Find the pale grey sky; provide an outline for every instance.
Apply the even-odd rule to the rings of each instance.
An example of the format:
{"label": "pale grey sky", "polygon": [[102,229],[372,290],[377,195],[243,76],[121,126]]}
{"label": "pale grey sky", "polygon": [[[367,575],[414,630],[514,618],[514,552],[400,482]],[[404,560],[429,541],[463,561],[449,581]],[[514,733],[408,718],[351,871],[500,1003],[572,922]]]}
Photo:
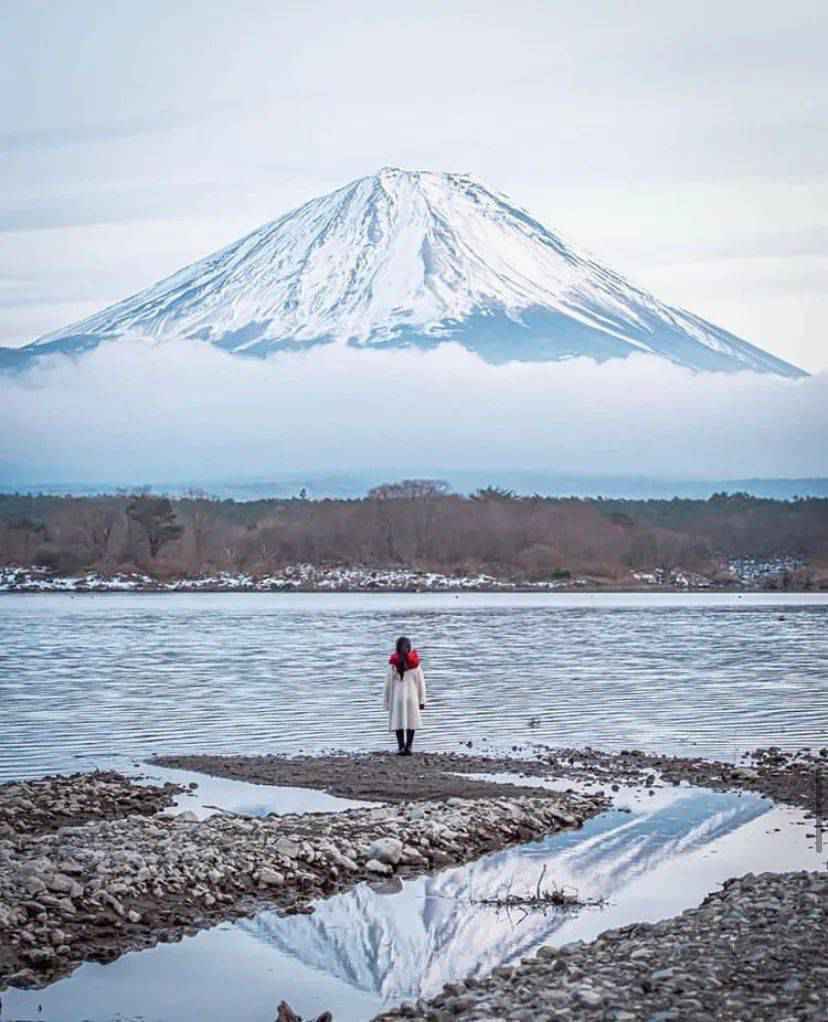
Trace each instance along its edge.
{"label": "pale grey sky", "polygon": [[828,6],[815,0],[696,2],[489,2],[215,3],[0,0],[0,344],[20,345],[136,291],[305,200],[386,165],[471,172],[641,285],[814,372],[828,367],[828,60]]}

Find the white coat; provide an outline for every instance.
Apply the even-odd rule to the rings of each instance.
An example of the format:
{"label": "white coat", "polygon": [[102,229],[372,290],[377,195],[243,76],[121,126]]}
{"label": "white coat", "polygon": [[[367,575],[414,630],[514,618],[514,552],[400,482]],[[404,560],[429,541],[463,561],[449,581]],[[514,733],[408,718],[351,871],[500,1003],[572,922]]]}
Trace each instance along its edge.
{"label": "white coat", "polygon": [[420,666],[405,671],[402,679],[394,665],[389,665],[385,688],[385,708],[389,714],[389,730],[416,730],[421,726],[420,705],[426,705],[426,686],[423,672]]}

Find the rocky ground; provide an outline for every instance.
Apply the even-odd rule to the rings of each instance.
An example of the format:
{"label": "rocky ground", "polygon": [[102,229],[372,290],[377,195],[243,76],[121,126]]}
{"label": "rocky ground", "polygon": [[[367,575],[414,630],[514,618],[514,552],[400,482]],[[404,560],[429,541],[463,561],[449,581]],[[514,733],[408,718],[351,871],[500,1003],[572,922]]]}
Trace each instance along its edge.
{"label": "rocky ground", "polygon": [[[616,753],[516,746],[513,757],[421,753],[409,759],[383,754],[314,757],[165,757],[160,763],[248,781],[310,788],[386,804],[339,813],[253,818],[224,814],[199,822],[193,814],[159,815],[181,788],[141,786],[113,772],[49,778],[0,786],[0,986],[43,987],[88,960],[109,961],[130,950],[176,940],[207,926],[269,907],[288,913],[311,911],[310,903],[367,879],[408,876],[472,860],[490,851],[576,825],[605,808],[620,785],[649,789],[680,783],[757,792],[823,815],[821,777],[828,788],[828,749],[784,753],[776,748],[755,751],[739,765],[647,754],[634,749]],[[673,1019],[828,1019],[828,974],[824,944],[828,934],[828,875],[774,874],[742,878],[675,919],[607,932],[588,945],[543,950],[519,966],[498,968],[490,978],[449,985],[434,1001],[405,1006],[380,1018],[525,1022],[558,1019],[668,1020]],[[520,775],[576,786],[563,794],[521,784]],[[513,780],[501,785],[469,775],[511,773]]]}
{"label": "rocky ground", "polygon": [[[611,796],[614,786],[622,785],[650,789],[655,785],[688,783],[718,790],[746,790],[806,809],[810,813],[828,815],[828,748],[786,753],[777,748],[760,749],[748,754],[742,764],[651,754],[636,750],[608,753],[590,749],[549,749],[545,747],[515,746],[515,756],[498,757],[476,754],[472,747],[461,754],[421,753],[409,760],[383,754],[341,754],[314,757],[181,755],[157,758],[158,764],[256,783],[312,788],[343,797],[391,802],[422,798],[481,797],[491,794],[538,794],[538,788],[520,787],[520,776],[574,781]],[[461,775],[505,772],[514,776],[511,786],[495,785]]]}
{"label": "rocky ground", "polygon": [[134,784],[115,772],[99,771],[91,774],[56,775],[34,780],[0,785],[0,839],[21,839],[55,831],[62,827],[79,825],[95,820],[118,819],[133,815],[152,815],[173,803],[175,795],[182,789],[170,783],[160,787],[145,787]]}
{"label": "rocky ground", "polygon": [[613,1020],[617,1022],[692,1022],[764,1020],[779,1022],[809,1019],[820,1022],[828,1019],[828,876],[824,873],[752,874],[730,881],[723,891],[710,895],[699,907],[655,924],[637,924],[603,933],[592,943],[543,948],[516,967],[500,967],[488,978],[447,985],[438,997],[382,1014],[375,1022],[412,1018],[424,1022],[552,1022],[556,1020]]}
{"label": "rocky ground", "polygon": [[475,859],[488,851],[535,839],[564,828],[575,827],[609,804],[602,796],[568,796],[537,792],[517,797],[481,797],[410,802],[338,813],[252,818],[224,814],[199,822],[191,812],[174,816],[148,815],[170,801],[171,789],[142,787],[114,774],[49,779],[0,787],[0,804],[5,807],[6,830],[0,840],[0,991],[6,986],[45,986],[87,960],[109,961],[130,950],[180,938],[183,934],[270,906],[288,913],[309,911],[310,902],[365,880],[397,875],[408,876]]}

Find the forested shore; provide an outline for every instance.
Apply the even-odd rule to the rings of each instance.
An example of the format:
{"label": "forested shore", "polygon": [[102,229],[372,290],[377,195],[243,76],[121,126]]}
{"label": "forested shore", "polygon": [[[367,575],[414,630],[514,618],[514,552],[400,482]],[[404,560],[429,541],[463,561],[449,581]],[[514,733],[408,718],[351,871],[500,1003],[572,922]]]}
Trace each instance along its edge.
{"label": "forested shore", "polygon": [[362,499],[273,499],[242,502],[215,499],[198,492],[178,499],[146,492],[80,497],[21,494],[0,495],[0,566],[37,566],[57,576],[92,571],[104,576],[139,572],[152,579],[199,578],[223,573],[254,578],[286,572],[296,565],[335,569],[437,573],[442,577],[489,577],[517,584],[575,581],[612,585],[675,583],[678,578],[716,587],[749,583],[761,588],[828,589],[828,499],[807,498],[784,501],[721,493],[706,500],[631,500],[528,496],[490,486],[469,496],[450,493],[446,485],[434,480],[409,480],[377,487]]}

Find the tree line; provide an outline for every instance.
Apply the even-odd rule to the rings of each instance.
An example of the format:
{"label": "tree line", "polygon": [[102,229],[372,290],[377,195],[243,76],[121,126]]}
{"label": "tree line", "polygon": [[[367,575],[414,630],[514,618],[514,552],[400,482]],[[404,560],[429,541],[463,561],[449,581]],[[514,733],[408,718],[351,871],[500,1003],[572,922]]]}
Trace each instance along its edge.
{"label": "tree line", "polygon": [[796,557],[816,567],[828,566],[828,499],[812,498],[783,501],[720,492],[709,499],[637,500],[527,496],[492,486],[467,496],[451,493],[447,485],[436,480],[404,480],[377,487],[362,499],[274,499],[250,501],[218,500],[198,492],[174,499],[146,492],[80,498],[22,494],[0,495],[0,565],[42,565],[59,574],[92,569],[104,573],[142,571],[160,578],[228,571],[262,575],[299,562],[323,566],[404,567],[455,574],[489,573],[529,582],[577,573],[617,581],[633,570],[682,569],[722,579],[721,566],[727,559]]}

